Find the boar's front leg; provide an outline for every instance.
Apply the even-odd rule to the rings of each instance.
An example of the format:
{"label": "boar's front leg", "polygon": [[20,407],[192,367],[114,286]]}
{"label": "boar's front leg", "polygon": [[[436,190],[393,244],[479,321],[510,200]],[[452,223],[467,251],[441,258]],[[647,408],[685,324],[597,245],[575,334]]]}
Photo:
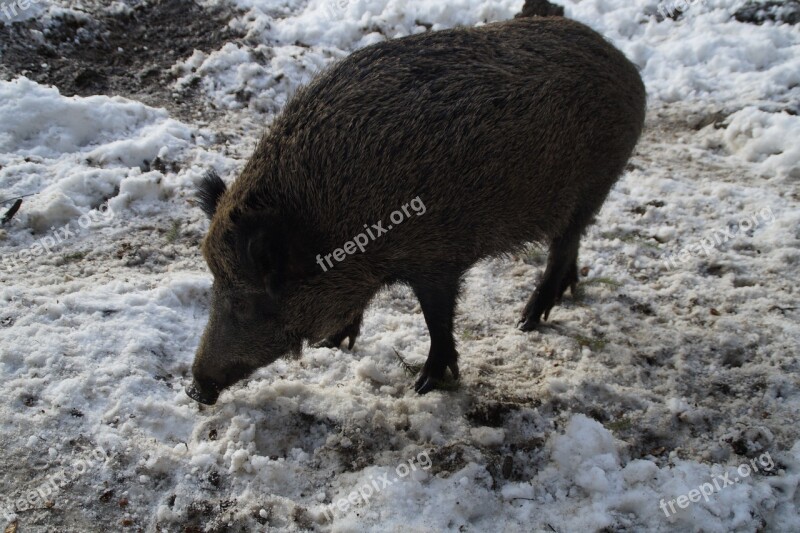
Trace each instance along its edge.
{"label": "boar's front leg", "polygon": [[329,337],[316,345],[317,347],[324,348],[339,348],[342,342],[346,339],[348,339],[348,350],[352,350],[354,346],[356,339],[360,333],[360,329],[363,316],[363,311],[357,317],[353,323],[349,325],[339,332]]}
{"label": "boar's front leg", "polygon": [[419,282],[412,282],[411,285],[420,303],[429,332],[430,338],[430,348],[427,360],[414,387],[417,393],[424,394],[434,389],[443,379],[447,368],[449,368],[454,378],[458,380],[459,372],[457,361],[458,356],[453,335],[453,324],[456,302],[459,290],[460,273],[448,279],[441,279],[435,280],[429,279]]}

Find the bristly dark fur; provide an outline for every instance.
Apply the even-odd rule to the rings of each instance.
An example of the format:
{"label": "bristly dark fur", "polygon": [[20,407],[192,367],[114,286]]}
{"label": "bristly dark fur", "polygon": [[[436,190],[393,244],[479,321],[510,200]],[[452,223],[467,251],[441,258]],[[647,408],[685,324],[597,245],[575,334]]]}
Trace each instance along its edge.
{"label": "bristly dark fur", "polygon": [[201,180],[197,187],[197,197],[203,212],[211,219],[216,211],[217,206],[221,197],[226,191],[226,184],[214,170],[209,170]]}
{"label": "bristly dark fur", "polygon": [[[430,335],[429,355],[416,386],[417,393],[429,392],[448,371],[458,377],[458,354],[453,334],[453,321],[462,275],[481,258],[506,254],[532,241],[550,246],[547,269],[522,314],[522,330],[535,329],[566,291],[578,282],[577,254],[582,234],[624,169],[640,135],[644,123],[646,94],[638,69],[597,32],[568,18],[535,16],[478,27],[429,32],[383,42],[356,51],[295,94],[258,145],[242,172],[226,194],[217,177],[205,180],[203,210],[214,215],[202,251],[215,279],[210,318],[194,362],[192,397],[211,404],[221,390],[302,345],[328,339],[334,347],[347,338],[352,347],[365,309],[378,290],[392,283],[409,284],[419,301]],[[316,262],[417,197],[425,204],[426,213],[411,218],[323,272]],[[526,6],[553,9],[549,4],[531,1]]]}

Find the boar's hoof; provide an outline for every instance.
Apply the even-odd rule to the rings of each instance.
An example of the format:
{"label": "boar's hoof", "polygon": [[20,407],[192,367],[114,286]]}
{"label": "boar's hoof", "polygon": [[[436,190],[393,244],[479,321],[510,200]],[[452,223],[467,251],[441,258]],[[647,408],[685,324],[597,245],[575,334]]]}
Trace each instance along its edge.
{"label": "boar's hoof", "polygon": [[531,297],[523,313],[523,317],[518,324],[519,329],[526,332],[536,329],[542,320],[547,322],[551,310],[556,304],[560,304],[566,291],[570,289],[573,296],[577,293],[578,275],[577,263],[573,260],[566,266],[562,275],[550,273],[546,273],[544,279]]}
{"label": "boar's hoof", "polygon": [[329,338],[313,344],[312,345],[313,348],[325,348],[330,349],[339,348],[340,344],[335,344],[331,338]]}
{"label": "boar's hoof", "polygon": [[219,397],[220,391],[214,387],[210,388],[200,386],[194,379],[191,384],[185,390],[186,394],[192,399],[204,405],[214,405]]}
{"label": "boar's hoof", "polygon": [[440,383],[444,381],[444,376],[446,368],[450,369],[454,380],[458,380],[459,376],[459,370],[457,362],[453,361],[440,369],[433,368],[439,365],[432,365],[426,364],[421,373],[414,386],[415,391],[421,395],[425,394],[435,389]]}
{"label": "boar's hoof", "polygon": [[354,323],[348,326],[341,331],[314,345],[317,348],[331,348],[329,349],[339,348],[344,340],[348,339],[347,349],[352,350],[355,344],[357,338],[360,332],[361,316]]}
{"label": "boar's hoof", "polygon": [[553,291],[549,285],[542,285],[534,294],[526,308],[521,319],[518,324],[518,328],[522,331],[527,332],[532,331],[538,327],[542,321],[547,321],[551,311],[558,301],[562,298]]}
{"label": "boar's hoof", "polygon": [[336,336],[333,336],[313,345],[313,347],[318,348],[339,349],[344,339],[348,338],[347,348],[348,350],[352,350],[354,346],[355,342],[355,338],[349,338],[348,337],[340,338]]}
{"label": "boar's hoof", "polygon": [[[529,332],[535,330],[539,326],[541,322],[539,318],[532,315],[527,317],[523,317],[517,324],[518,330],[525,332]],[[549,311],[545,315],[544,319],[546,321],[549,315]]]}

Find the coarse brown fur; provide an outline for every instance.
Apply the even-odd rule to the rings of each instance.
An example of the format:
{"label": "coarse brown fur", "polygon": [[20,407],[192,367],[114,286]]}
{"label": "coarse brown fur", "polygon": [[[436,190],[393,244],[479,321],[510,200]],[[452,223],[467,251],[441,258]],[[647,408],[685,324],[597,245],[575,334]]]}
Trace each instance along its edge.
{"label": "coarse brown fur", "polygon": [[[422,34],[384,42],[356,51],[296,94],[259,143],[240,176],[226,192],[220,178],[208,177],[203,186],[203,207],[213,219],[202,250],[215,279],[211,317],[195,360],[190,396],[213,404],[219,391],[288,352],[298,352],[303,341],[355,342],[363,310],[381,287],[398,282],[410,285],[419,299],[431,334],[430,355],[415,388],[427,393],[449,369],[458,377],[457,354],[452,336],[453,315],[461,277],[477,260],[514,251],[533,241],[551,246],[547,270],[523,313],[522,329],[531,330],[577,278],[577,252],[581,234],[622,172],[641,132],[645,109],[645,90],[635,66],[591,28],[567,19],[538,17]],[[379,220],[388,225],[389,215],[417,197],[424,203],[425,213],[405,220],[325,272],[317,262]]]}

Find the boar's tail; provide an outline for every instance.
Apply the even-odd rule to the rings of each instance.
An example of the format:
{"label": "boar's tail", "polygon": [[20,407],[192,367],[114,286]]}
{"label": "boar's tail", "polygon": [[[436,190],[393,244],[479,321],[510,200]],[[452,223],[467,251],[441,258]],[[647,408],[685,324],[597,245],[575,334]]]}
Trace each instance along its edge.
{"label": "boar's tail", "polygon": [[520,13],[515,16],[514,18],[531,17],[541,16],[539,17],[557,16],[564,17],[564,7],[560,5],[554,4],[546,0],[526,0]]}

